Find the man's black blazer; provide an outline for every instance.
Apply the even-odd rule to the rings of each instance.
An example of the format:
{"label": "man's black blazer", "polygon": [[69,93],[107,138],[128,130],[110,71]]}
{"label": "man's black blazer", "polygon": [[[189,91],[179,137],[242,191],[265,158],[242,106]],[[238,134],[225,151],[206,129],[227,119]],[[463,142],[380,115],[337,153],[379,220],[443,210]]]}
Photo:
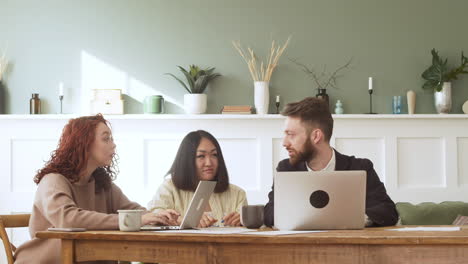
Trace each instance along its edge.
{"label": "man's black blazer", "polygon": [[[385,187],[378,177],[374,169],[371,161],[367,159],[360,159],[353,156],[346,156],[335,150],[336,165],[335,170],[337,171],[354,170],[364,170],[367,172],[366,193],[366,214],[373,223],[374,226],[388,226],[395,225],[398,220],[398,214],[394,203],[388,195],[387,195]],[[268,195],[270,201],[265,205],[264,212],[264,221],[266,226],[274,226],[274,186]],[[305,162],[302,162],[294,166],[290,164],[289,159],[285,159],[278,163],[276,171],[308,171]]]}

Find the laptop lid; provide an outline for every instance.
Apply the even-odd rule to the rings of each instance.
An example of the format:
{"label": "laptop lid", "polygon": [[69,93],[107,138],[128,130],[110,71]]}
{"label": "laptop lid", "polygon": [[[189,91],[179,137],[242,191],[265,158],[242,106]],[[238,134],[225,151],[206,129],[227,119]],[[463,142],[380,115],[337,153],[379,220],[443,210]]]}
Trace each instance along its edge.
{"label": "laptop lid", "polygon": [[274,206],[274,222],[276,227],[281,230],[307,230],[340,229],[364,229],[365,221],[366,173],[366,171],[321,171],[319,172],[307,171],[296,172],[278,172],[275,174],[274,185],[275,201]]}
{"label": "laptop lid", "polygon": [[153,226],[149,225],[145,226],[142,226],[140,230],[170,230],[185,229],[196,228],[198,225],[205,209],[209,202],[210,197],[214,190],[217,183],[216,181],[200,181],[190,202],[188,208],[180,225],[181,226]]}
{"label": "laptop lid", "polygon": [[200,181],[194,194],[191,200],[188,208],[180,225],[180,229],[188,229],[197,227],[208,204],[209,204],[209,200],[214,190],[217,183],[216,181]]}

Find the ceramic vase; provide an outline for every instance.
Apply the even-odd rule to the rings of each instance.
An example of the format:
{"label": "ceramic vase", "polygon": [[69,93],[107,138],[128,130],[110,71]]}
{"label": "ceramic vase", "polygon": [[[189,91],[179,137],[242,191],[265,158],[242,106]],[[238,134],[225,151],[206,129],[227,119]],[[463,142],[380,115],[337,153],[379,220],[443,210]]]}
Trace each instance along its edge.
{"label": "ceramic vase", "polygon": [[254,82],[254,104],[256,109],[256,113],[259,114],[268,114],[269,104],[269,82],[261,81],[256,81],[258,82]]}
{"label": "ceramic vase", "polygon": [[407,93],[407,98],[408,110],[408,114],[415,114],[415,113],[416,95],[414,91],[410,90]]}

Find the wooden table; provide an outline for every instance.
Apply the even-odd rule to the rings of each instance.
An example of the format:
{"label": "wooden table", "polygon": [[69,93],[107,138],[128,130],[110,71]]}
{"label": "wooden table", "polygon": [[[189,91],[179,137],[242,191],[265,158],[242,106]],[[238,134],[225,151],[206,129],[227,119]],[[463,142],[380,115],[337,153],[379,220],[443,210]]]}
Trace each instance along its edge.
{"label": "wooden table", "polygon": [[391,263],[468,263],[468,229],[463,229],[459,231],[415,232],[404,232],[385,230],[385,228],[369,228],[362,230],[330,231],[319,233],[277,236],[225,235],[182,234],[158,232],[91,231],[78,233],[62,232],[37,232],[36,237],[44,239],[62,239],[62,263],[66,264],[84,261],[101,260],[115,260],[172,263],[358,263],[376,263],[380,264]]}

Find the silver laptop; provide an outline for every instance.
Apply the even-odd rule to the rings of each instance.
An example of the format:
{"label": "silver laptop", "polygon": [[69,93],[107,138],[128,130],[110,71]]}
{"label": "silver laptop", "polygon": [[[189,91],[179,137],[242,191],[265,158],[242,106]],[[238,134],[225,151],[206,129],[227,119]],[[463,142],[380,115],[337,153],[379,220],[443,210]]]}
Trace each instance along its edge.
{"label": "silver laptop", "polygon": [[315,230],[338,229],[363,229],[365,225],[366,171],[333,171],[313,172],[305,171],[303,172],[276,172],[274,182],[274,192],[275,196],[274,207],[274,221],[275,227],[281,230]]}
{"label": "silver laptop", "polygon": [[164,226],[146,225],[141,227],[140,230],[171,230],[190,229],[195,228],[198,226],[203,213],[209,202],[210,197],[214,190],[217,183],[216,181],[200,181],[194,194],[191,200],[188,208],[180,225],[178,226]]}

